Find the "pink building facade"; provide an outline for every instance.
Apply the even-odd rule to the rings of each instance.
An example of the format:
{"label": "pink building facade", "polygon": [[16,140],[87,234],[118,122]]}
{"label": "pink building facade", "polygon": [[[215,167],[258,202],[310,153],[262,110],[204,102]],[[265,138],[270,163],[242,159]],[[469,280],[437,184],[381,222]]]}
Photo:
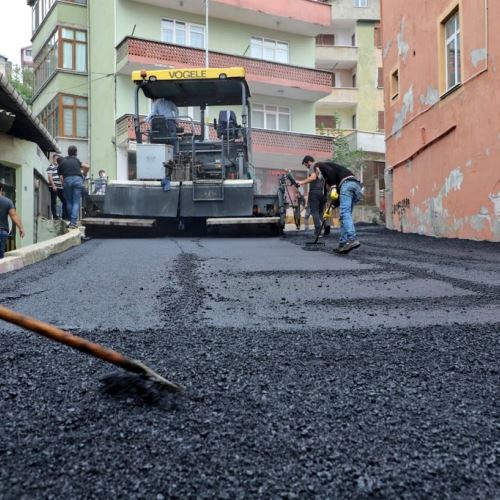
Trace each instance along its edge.
{"label": "pink building facade", "polygon": [[386,215],[388,227],[407,232],[453,238],[500,241],[500,83],[500,74],[496,66],[500,56],[500,31],[496,26],[500,13],[500,3],[492,0],[420,0],[418,8],[409,8],[407,0],[381,0],[387,155],[386,184]]}

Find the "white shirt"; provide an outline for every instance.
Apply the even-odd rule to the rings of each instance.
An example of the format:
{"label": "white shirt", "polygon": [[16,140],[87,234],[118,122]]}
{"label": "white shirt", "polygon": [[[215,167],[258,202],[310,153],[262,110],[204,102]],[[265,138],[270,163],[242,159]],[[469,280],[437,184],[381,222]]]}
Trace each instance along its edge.
{"label": "white shirt", "polygon": [[160,98],[153,101],[150,114],[146,118],[147,121],[150,121],[153,116],[161,115],[168,119],[174,118],[178,116],[178,111],[177,107],[173,102],[163,98]]}

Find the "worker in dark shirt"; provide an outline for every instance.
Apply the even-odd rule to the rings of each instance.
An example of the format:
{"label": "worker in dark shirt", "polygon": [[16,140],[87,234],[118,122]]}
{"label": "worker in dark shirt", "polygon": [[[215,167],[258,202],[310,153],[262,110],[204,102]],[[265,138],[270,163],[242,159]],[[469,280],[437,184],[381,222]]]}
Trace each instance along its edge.
{"label": "worker in dark shirt", "polygon": [[74,145],[68,147],[68,156],[63,159],[59,164],[58,169],[58,173],[63,185],[64,195],[67,205],[67,211],[70,218],[69,228],[72,229],[76,228],[80,210],[80,203],[84,181],[84,173],[88,172],[89,168],[87,164],[81,162],[77,157],[77,149]]}
{"label": "worker in dark shirt", "polygon": [[0,182],[0,259],[4,258],[4,254],[9,234],[9,224],[8,220],[9,216],[12,222],[18,227],[20,236],[22,239],[25,235],[24,228],[20,218],[16,212],[13,201],[5,196],[5,186]]}
{"label": "worker in dark shirt", "polygon": [[[319,169],[315,170],[314,165],[315,161],[313,157],[309,155],[307,155],[303,158],[302,163],[308,170],[308,176],[315,171],[317,175],[317,180],[311,182],[309,187],[308,206],[314,222],[315,232],[316,236],[320,232],[323,225],[323,216],[326,203],[325,180]],[[330,234],[330,220],[326,219],[324,226],[324,235],[327,236]]]}
{"label": "worker in dark shirt", "polygon": [[[340,193],[339,201],[341,230],[340,235],[339,245],[335,251],[340,254],[346,254],[352,250],[359,247],[360,243],[357,238],[354,224],[352,218],[352,212],[355,204],[359,202],[362,198],[362,188],[361,184],[350,170],[343,166],[332,162],[316,162],[313,166],[320,171],[331,191],[336,191]],[[314,170],[309,177],[298,183],[302,185],[313,182],[317,180],[317,176]]]}

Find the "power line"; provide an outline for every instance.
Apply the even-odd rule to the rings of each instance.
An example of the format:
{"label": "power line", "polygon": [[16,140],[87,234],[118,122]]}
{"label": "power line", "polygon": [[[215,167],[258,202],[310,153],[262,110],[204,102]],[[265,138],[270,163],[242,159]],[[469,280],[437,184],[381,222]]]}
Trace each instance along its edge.
{"label": "power line", "polygon": [[95,74],[104,75],[89,81],[87,81],[83,83],[69,87],[52,91],[45,92],[44,95],[53,94],[63,93],[63,92],[84,86],[88,86],[91,83],[113,76],[115,76],[115,73],[107,73],[109,74],[94,72],[90,74]]}

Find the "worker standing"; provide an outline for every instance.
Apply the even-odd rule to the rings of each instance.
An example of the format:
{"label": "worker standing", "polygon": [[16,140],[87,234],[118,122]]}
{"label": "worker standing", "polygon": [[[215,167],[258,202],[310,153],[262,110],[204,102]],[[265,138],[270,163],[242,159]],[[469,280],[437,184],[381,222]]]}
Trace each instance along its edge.
{"label": "worker standing", "polygon": [[5,191],[4,185],[0,183],[0,258],[1,260],[4,256],[6,245],[9,234],[9,228],[8,217],[10,217],[13,223],[18,227],[21,239],[25,236],[24,228],[20,218],[17,214],[13,202],[4,195]]}
{"label": "worker standing", "polygon": [[[313,157],[309,155],[307,155],[303,158],[302,163],[308,170],[308,180],[314,172],[316,176],[315,180],[310,181],[308,201],[308,206],[313,219],[316,236],[322,228],[322,219],[326,203],[325,184],[325,179],[319,170],[314,165],[315,161]],[[325,220],[324,233],[325,237],[330,234],[330,220]],[[305,184],[305,182],[301,183],[298,184]]]}
{"label": "worker standing", "polygon": [[362,198],[362,186],[351,171],[344,166],[331,162],[317,162],[313,165],[315,170],[307,179],[297,182],[301,185],[314,182],[319,178],[318,170],[325,179],[327,185],[331,187],[331,195],[336,196],[336,192],[340,192],[340,218],[341,228],[339,244],[335,251],[340,254],[346,254],[352,250],[359,247],[360,243],[357,238],[356,232],[352,217],[352,212],[355,204],[359,202]]}
{"label": "worker standing", "polygon": [[68,228],[72,229],[77,227],[77,223],[79,216],[81,199],[84,182],[84,175],[88,172],[89,167],[86,163],[82,163],[77,157],[77,150],[76,146],[72,145],[68,147],[68,156],[63,159],[59,164],[58,169],[58,173],[61,179],[63,185],[64,195],[67,205],[67,209],[70,220]]}
{"label": "worker standing", "polygon": [[57,199],[58,197],[62,205],[62,219],[67,219],[68,218],[67,214],[66,203],[64,196],[62,184],[58,172],[57,173],[59,159],[61,158],[58,154],[53,154],[52,162],[49,166],[46,171],[48,179],[51,199],[51,210],[54,221],[60,218],[57,211]]}

